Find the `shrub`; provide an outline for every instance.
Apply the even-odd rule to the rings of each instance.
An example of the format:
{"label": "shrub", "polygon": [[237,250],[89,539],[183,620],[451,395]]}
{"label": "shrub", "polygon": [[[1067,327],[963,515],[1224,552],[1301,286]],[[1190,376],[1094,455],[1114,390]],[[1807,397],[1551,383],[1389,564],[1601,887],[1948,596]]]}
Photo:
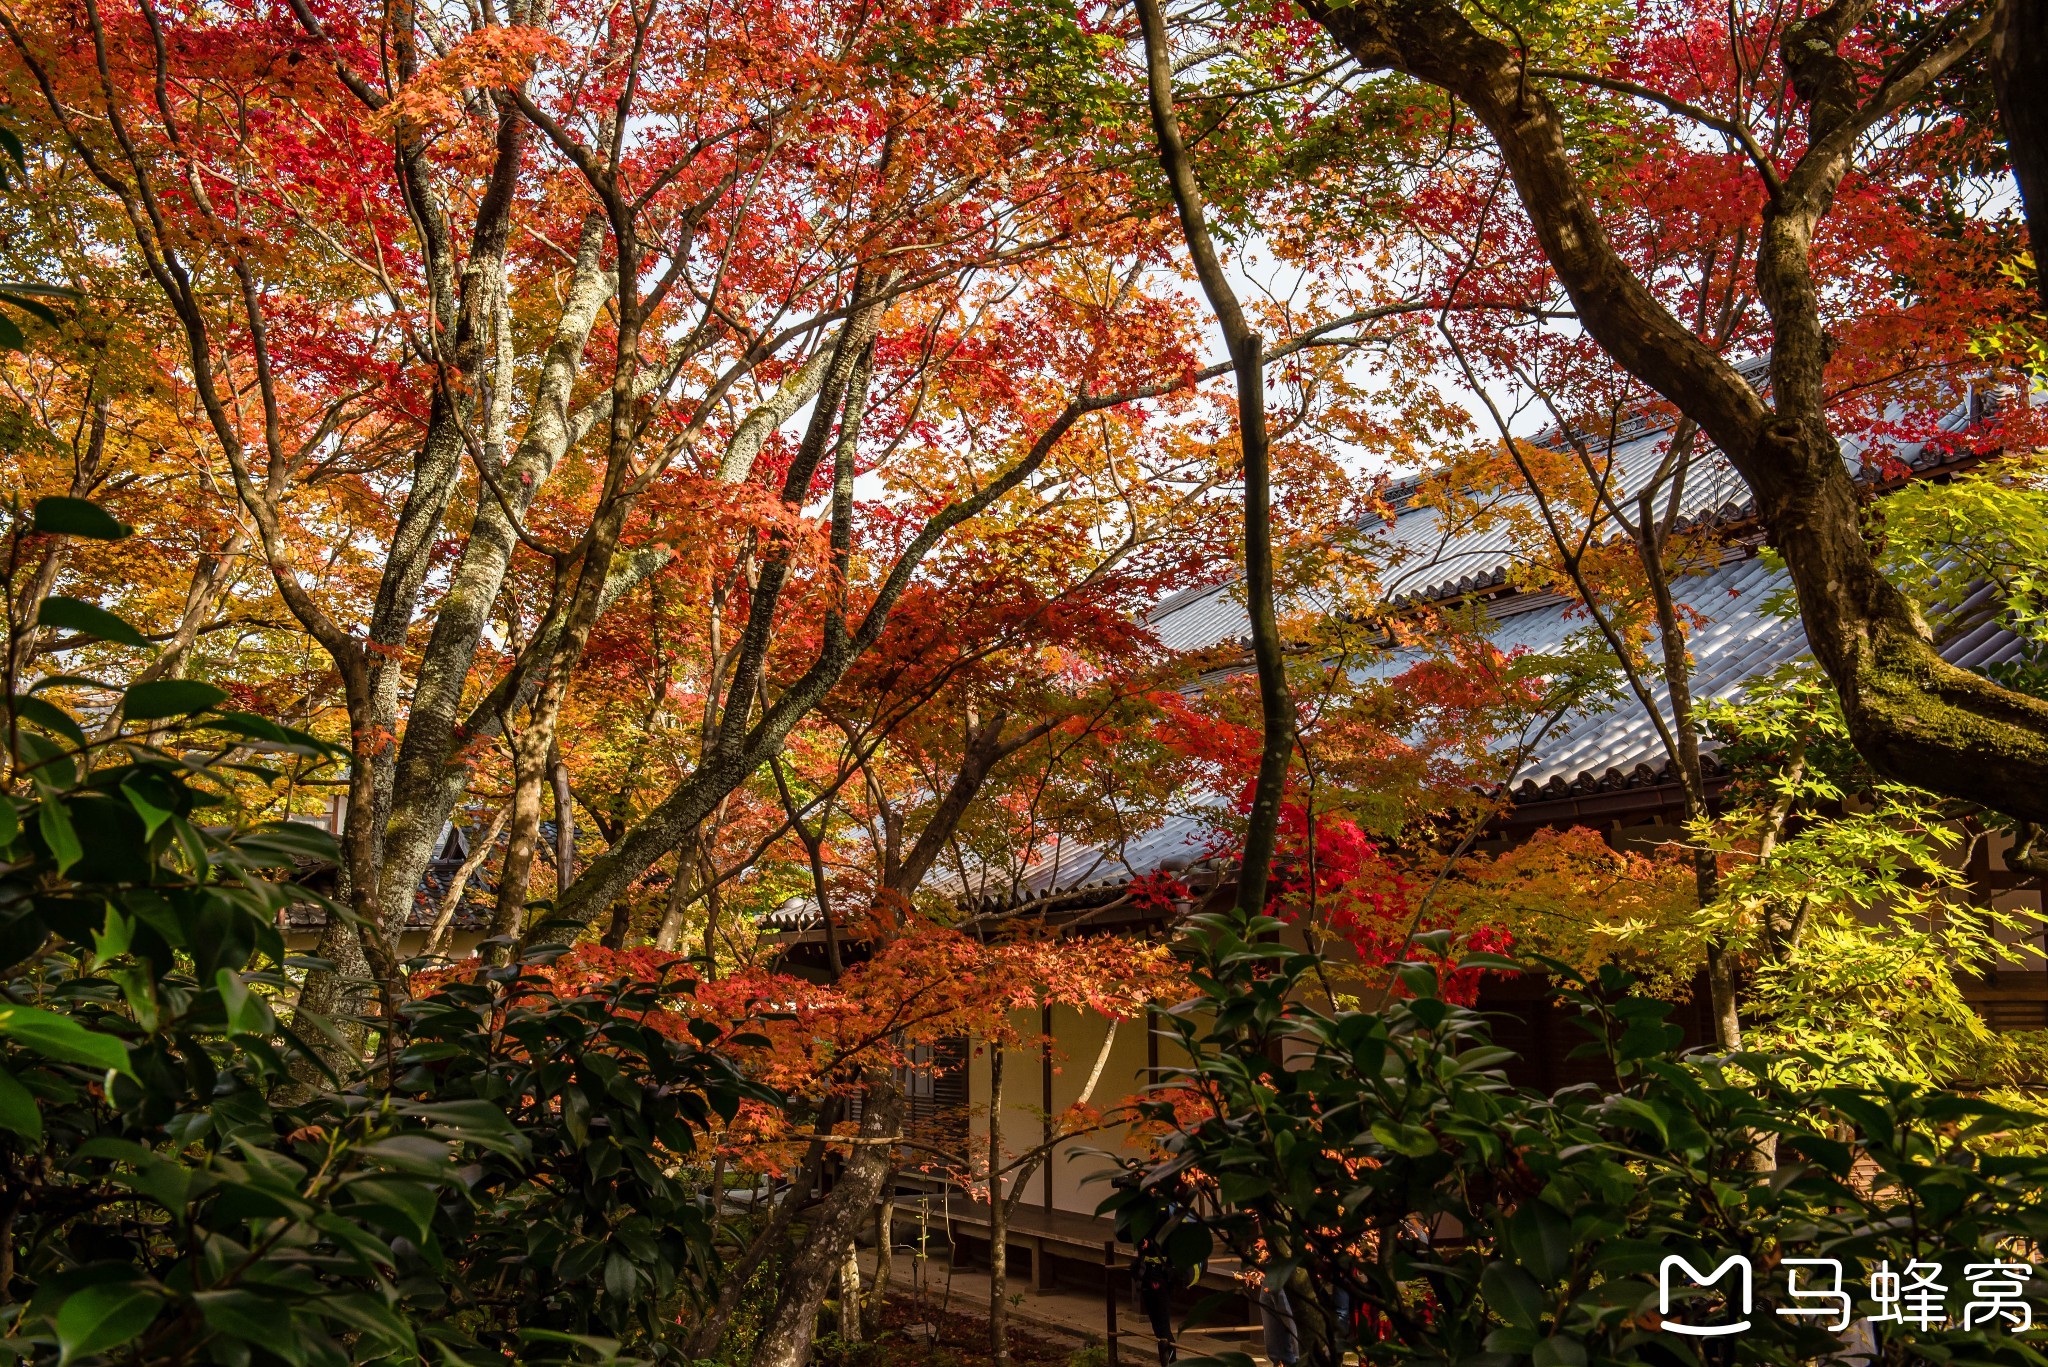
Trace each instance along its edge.
{"label": "shrub", "polygon": [[[412,1000],[394,1036],[353,1077],[333,1077],[301,1034],[322,1022],[281,1022],[272,1004],[296,990],[279,925],[288,907],[311,902],[343,915],[292,876],[336,860],[333,838],[310,825],[236,822],[234,785],[266,775],[249,754],[327,762],[336,753],[310,735],[220,707],[222,692],[198,681],[166,680],[119,689],[58,677],[5,698],[8,775],[0,802],[0,1352],[31,1362],[320,1366],[358,1362],[497,1362],[617,1356],[623,1340],[659,1359],[665,1352],[655,1307],[708,1277],[709,1220],[672,1172],[714,1114],[729,1118],[751,1088],[717,1052],[714,1026],[670,1035],[647,1024],[649,985],[557,992],[532,964],[491,971]],[[120,526],[94,509],[38,506],[36,530],[119,536]],[[140,639],[131,626],[76,602],[42,618],[103,639]],[[107,701],[102,737],[53,699],[53,685]]]}
{"label": "shrub", "polygon": [[[1311,1364],[1341,1360],[1341,1301],[1363,1309],[1362,1360],[1498,1367],[1702,1361],[1807,1362],[1846,1351],[1824,1318],[1774,1313],[1813,1305],[1787,1299],[1785,1258],[1837,1259],[1859,1318],[1875,1310],[1865,1271],[1920,1263],[1948,1288],[1965,1287],[1967,1266],[2030,1261],[2048,1232],[2048,1159],[1986,1153],[1990,1140],[2040,1119],[1987,1101],[1903,1084],[1791,1090],[1780,1057],[1680,1057],[1665,1004],[1632,998],[1617,970],[1589,982],[1548,961],[1617,1079],[1611,1091],[1582,1086],[1549,1096],[1509,1086],[1482,1017],[1437,998],[1429,969],[1403,970],[1412,996],[1377,1014],[1322,1010],[1299,988],[1315,957],[1271,943],[1275,921],[1199,917],[1184,948],[1202,993],[1173,1016],[1192,1063],[1162,1080],[1178,1097],[1151,1108],[1167,1132],[1162,1155],[1104,1204],[1125,1234],[1190,1267],[1221,1243],[1290,1291]],[[1708,1272],[1732,1254],[1750,1259],[1758,1298],[1740,1339],[1692,1339],[1663,1328],[1659,1268],[1673,1254]],[[1875,1322],[1876,1361],[2039,1363],[2042,1357],[2002,1319],[1968,1326]],[[2023,1299],[2037,1315],[2045,1287],[2030,1271]],[[1671,1316],[1705,1314],[1694,1302]]]}

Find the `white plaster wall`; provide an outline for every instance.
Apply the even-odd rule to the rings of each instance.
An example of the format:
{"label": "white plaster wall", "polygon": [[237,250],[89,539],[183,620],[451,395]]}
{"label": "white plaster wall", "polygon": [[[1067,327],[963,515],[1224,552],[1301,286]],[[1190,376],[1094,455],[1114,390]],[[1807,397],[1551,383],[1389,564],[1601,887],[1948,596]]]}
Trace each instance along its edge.
{"label": "white plaster wall", "polygon": [[[1079,1099],[1108,1031],[1108,1018],[1084,1010],[1059,1006],[1052,1011],[1053,1067],[1050,1108],[1043,1095],[1043,1057],[1036,1047],[1006,1050],[1002,1127],[1004,1146],[1012,1157],[1042,1143],[1047,1112],[1057,1115]],[[1125,1152],[1129,1138],[1122,1124],[1060,1143],[1049,1174],[1054,1210],[1091,1216],[1110,1191],[1105,1182],[1087,1179],[1113,1166],[1110,1155]],[[1090,1104],[1109,1113],[1141,1090],[1146,1082],[1148,1021],[1142,1017],[1120,1022]],[[969,1056],[968,1075],[972,1141],[976,1158],[986,1156],[990,1069],[988,1046],[978,1041]],[[1022,1204],[1044,1209],[1048,1171],[1042,1166],[1025,1184]],[[1012,1026],[1025,1038],[1035,1039],[1043,1029],[1038,1011],[1015,1012]],[[1159,1064],[1169,1066],[1184,1057],[1170,1036],[1158,1039]]]}

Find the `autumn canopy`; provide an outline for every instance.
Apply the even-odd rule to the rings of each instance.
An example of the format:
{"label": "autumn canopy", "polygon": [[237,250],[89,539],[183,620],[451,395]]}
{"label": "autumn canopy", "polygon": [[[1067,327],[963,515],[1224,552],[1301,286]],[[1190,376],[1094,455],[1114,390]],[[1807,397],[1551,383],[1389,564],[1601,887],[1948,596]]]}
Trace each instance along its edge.
{"label": "autumn canopy", "polygon": [[[891,1220],[912,1194],[978,1209],[977,1351],[1008,1365],[1010,1220],[1091,1219],[1087,1257],[1185,1271],[1293,1302],[1298,1357],[1636,1362],[1640,1320],[1529,1300],[1635,1270],[1426,1278],[1397,1246],[1426,1208],[1487,1240],[1542,1126],[1559,1168],[1624,1141],[1629,1106],[1568,1100],[1564,1003],[1616,1043],[1595,1082],[1700,1143],[1697,1185],[1645,1177],[1630,1239],[1726,1180],[1839,1214],[1854,1201],[1773,1182],[1823,1132],[1886,1165],[1859,1088],[1966,1152],[2040,1153],[2041,1115],[2003,1108],[1967,1134],[1939,1106],[2025,1107],[2048,1078],[2041,879],[2048,876],[2048,289],[2037,266],[2048,209],[2048,7],[2039,0],[1224,0],[376,0],[0,0],[0,416],[6,618],[0,872],[0,1347],[37,1363],[637,1361],[831,1367],[912,1321],[891,1295]],[[1989,1175],[1968,1235],[1995,1251],[2030,1230]],[[1127,1182],[1075,1196],[1082,1156]]]}

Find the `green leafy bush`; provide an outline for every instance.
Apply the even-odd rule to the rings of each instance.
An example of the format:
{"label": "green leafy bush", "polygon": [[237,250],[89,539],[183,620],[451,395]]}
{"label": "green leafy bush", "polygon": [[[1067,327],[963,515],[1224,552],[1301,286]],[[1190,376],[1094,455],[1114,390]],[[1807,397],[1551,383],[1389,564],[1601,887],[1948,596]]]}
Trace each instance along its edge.
{"label": "green leafy bush", "polygon": [[520,964],[451,982],[410,1003],[393,1093],[425,1106],[486,1105],[508,1116],[522,1145],[520,1154],[488,1150],[477,1155],[466,1202],[448,1204],[437,1233],[469,1269],[450,1305],[481,1340],[513,1347],[535,1327],[634,1342],[659,1361],[680,1350],[662,1340],[681,1296],[716,1286],[712,1212],[688,1170],[678,1168],[714,1117],[729,1122],[745,1096],[773,1104],[776,1095],[745,1080],[715,1049],[727,1041],[711,1024],[677,1015],[672,1000],[693,984],[625,980],[586,991],[560,990],[542,965]]}
{"label": "green leafy bush", "polygon": [[[122,689],[57,675],[5,696],[6,784],[0,787],[0,1353],[32,1362],[260,1365],[437,1362],[664,1357],[659,1307],[710,1281],[708,1221],[674,1171],[713,1114],[729,1118],[751,1088],[716,1051],[717,1031],[658,1029],[648,987],[558,988],[539,963],[494,970],[418,996],[354,1076],[334,1077],[302,1031],[331,1030],[325,1022],[278,1017],[305,963],[289,958],[280,925],[295,904],[345,914],[294,879],[336,862],[333,837],[308,824],[238,822],[235,786],[274,776],[254,760],[331,761],[335,753],[310,735],[221,707],[223,692],[199,681],[167,679]],[[90,504],[46,499],[23,532],[116,537],[126,531]],[[37,620],[118,643],[142,635],[91,604],[45,599]],[[99,700],[90,720],[52,700],[66,695]]]}
{"label": "green leafy bush", "polygon": [[[1152,1116],[1169,1128],[1163,1156],[1105,1204],[1124,1232],[1191,1266],[1222,1244],[1289,1290],[1311,1364],[1340,1360],[1339,1292],[1366,1311],[1362,1359],[1494,1367],[1721,1361],[1804,1363],[1844,1353],[1844,1339],[1816,1317],[1787,1315],[1785,1258],[1839,1259],[1859,1317],[1873,1310],[1865,1269],[1921,1262],[1955,1289],[1973,1264],[2031,1261],[2048,1232],[2048,1159],[1987,1154],[1997,1134],[2038,1119],[1985,1101],[1901,1084],[1796,1091],[1772,1084],[1780,1059],[1680,1057],[1665,1004],[1630,998],[1619,972],[1588,983],[1557,963],[1545,964],[1578,1007],[1614,1083],[1545,1095],[1510,1086],[1483,1017],[1438,999],[1428,969],[1404,970],[1411,996],[1380,1013],[1332,1012],[1313,1005],[1314,956],[1276,943],[1278,922],[1199,917],[1186,948],[1201,995],[1173,1016],[1193,1063],[1167,1079]],[[1741,1338],[1695,1339],[1665,1329],[1658,1283],[1663,1260],[1676,1254],[1707,1272],[1733,1254],[1751,1259],[1757,1303]],[[2005,1322],[1873,1325],[1875,1360],[2039,1364],[2043,1356]],[[2035,1276],[2023,1294],[2037,1320],[2048,1288]],[[1673,1319],[1704,1310],[1688,1301],[1672,1306]]]}

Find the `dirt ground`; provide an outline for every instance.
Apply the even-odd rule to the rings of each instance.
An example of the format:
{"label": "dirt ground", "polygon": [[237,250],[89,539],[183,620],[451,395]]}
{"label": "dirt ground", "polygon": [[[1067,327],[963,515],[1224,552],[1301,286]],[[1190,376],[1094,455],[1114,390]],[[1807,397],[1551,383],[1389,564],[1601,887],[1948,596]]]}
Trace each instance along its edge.
{"label": "dirt ground", "polygon": [[[822,1341],[812,1358],[817,1367],[990,1367],[987,1318],[955,1312],[940,1315],[938,1306],[907,1297],[892,1300],[884,1312],[884,1333],[875,1341],[849,1344],[833,1339]],[[1010,1354],[1013,1367],[1063,1367],[1082,1356],[1082,1367],[1101,1358],[1099,1347],[1089,1352],[1086,1345],[1074,1339],[1041,1333],[1036,1327],[1013,1324],[1010,1331]]]}

